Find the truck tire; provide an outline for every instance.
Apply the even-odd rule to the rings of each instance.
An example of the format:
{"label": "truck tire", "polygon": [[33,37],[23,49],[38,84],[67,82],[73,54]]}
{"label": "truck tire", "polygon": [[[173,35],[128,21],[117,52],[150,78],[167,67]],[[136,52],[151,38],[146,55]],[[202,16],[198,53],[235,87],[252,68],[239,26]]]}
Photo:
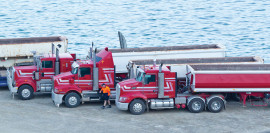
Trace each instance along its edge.
{"label": "truck tire", "polygon": [[224,107],[224,103],[222,99],[216,97],[216,98],[211,99],[208,103],[208,105],[207,105],[210,112],[217,113],[221,111],[222,111],[222,110]]}
{"label": "truck tire", "polygon": [[18,94],[20,99],[25,100],[29,100],[33,98],[33,88],[31,86],[27,85],[23,85],[19,87]]}
{"label": "truck tire", "polygon": [[205,107],[205,104],[203,100],[199,98],[195,98],[193,99],[189,102],[188,107],[189,111],[193,113],[199,113],[203,111]]}
{"label": "truck tire", "polygon": [[65,103],[65,105],[70,108],[72,108],[76,107],[80,105],[81,99],[79,95],[77,93],[71,92],[72,93],[68,93],[65,97],[65,101],[64,99]]}
{"label": "truck tire", "polygon": [[129,108],[130,112],[135,115],[139,115],[145,112],[146,106],[145,104],[142,100],[136,99],[134,100],[130,103]]}

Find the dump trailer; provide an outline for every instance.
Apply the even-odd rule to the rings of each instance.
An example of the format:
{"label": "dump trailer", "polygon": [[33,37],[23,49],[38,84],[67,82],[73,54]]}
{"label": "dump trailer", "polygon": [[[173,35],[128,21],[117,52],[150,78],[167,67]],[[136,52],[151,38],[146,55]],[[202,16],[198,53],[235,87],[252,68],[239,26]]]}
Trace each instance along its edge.
{"label": "dump trailer", "polygon": [[207,64],[253,64],[262,64],[265,62],[264,61],[261,57],[255,56],[251,57],[228,57],[208,58],[180,58],[163,59],[151,60],[147,59],[139,60],[130,60],[128,64],[127,65],[127,69],[129,74],[129,78],[135,78],[136,76],[136,68],[142,66],[150,66],[154,64],[152,63],[159,64],[163,63],[163,65],[168,67],[172,72],[176,72],[178,73],[177,78],[180,79],[185,79],[186,77],[186,65]]}
{"label": "dump trailer", "polygon": [[51,48],[52,43],[56,45],[58,45],[59,52],[62,53],[66,53],[67,51],[68,41],[66,37],[62,36],[56,36],[52,37],[42,37],[22,38],[21,38],[0,39],[0,59],[1,57],[0,64],[0,86],[7,86],[6,72],[7,68],[14,66],[18,66],[33,65],[33,58],[34,52],[37,56],[38,55],[46,53],[51,53],[52,51],[52,46]]}
{"label": "dump trailer", "polygon": [[153,66],[146,69],[137,68],[138,74],[136,78],[123,81],[117,84],[116,89],[116,97],[115,101],[117,106],[120,110],[128,110],[133,114],[140,114],[150,109],[188,108],[190,112],[197,113],[201,112],[206,109],[215,113],[222,111],[226,106],[226,101],[222,93],[236,93],[240,95],[245,107],[247,97],[252,96],[257,97],[261,101],[260,105],[256,100],[256,103],[251,100],[251,105],[258,106],[268,106],[270,95],[270,64],[221,64],[217,65],[187,65],[186,79],[187,85],[187,90],[183,90],[184,88],[177,86],[177,72],[171,72],[167,67],[157,66]]}

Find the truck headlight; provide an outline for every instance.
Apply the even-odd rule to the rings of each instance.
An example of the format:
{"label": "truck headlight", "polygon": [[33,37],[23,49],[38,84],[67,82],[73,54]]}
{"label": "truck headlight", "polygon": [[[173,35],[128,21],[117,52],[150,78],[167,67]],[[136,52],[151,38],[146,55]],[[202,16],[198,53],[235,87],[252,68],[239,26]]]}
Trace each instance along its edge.
{"label": "truck headlight", "polygon": [[129,98],[125,97],[120,97],[119,100],[119,102],[124,102]]}

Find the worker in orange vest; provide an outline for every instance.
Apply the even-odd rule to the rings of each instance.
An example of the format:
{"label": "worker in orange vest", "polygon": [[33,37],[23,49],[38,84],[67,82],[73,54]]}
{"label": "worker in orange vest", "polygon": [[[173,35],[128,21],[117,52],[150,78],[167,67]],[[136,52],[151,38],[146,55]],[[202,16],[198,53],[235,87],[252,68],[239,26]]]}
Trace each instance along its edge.
{"label": "worker in orange vest", "polygon": [[110,95],[110,88],[103,83],[102,86],[101,91],[100,89],[100,93],[103,92],[103,95],[104,105],[100,108],[105,109],[105,107],[108,101],[108,108],[111,108],[110,99],[109,101]]}

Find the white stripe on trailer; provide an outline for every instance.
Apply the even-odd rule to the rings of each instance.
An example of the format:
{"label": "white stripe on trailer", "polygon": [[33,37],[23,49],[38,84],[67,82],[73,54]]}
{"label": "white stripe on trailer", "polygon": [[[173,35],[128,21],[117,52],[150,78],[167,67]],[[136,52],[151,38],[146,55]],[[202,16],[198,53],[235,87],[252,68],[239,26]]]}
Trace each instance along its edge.
{"label": "white stripe on trailer", "polygon": [[270,74],[270,71],[195,71],[195,74]]}
{"label": "white stripe on trailer", "polygon": [[192,90],[195,92],[270,92],[270,88],[196,88]]}

